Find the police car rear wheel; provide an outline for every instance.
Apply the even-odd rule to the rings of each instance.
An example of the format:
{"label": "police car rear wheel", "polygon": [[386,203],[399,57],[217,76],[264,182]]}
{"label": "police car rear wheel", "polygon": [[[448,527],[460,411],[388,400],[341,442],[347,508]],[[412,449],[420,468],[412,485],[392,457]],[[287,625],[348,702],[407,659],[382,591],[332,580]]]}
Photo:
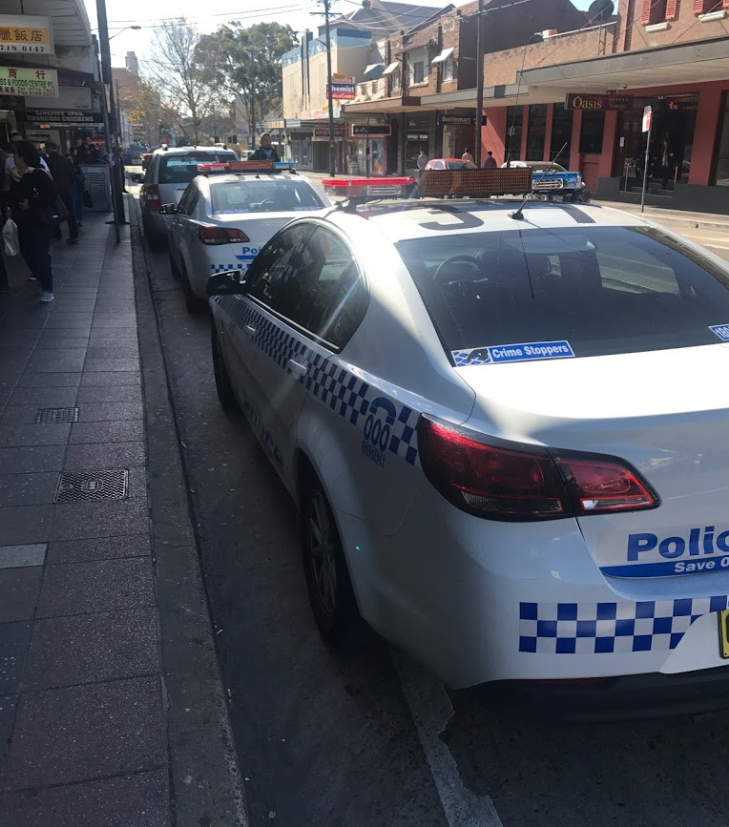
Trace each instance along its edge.
{"label": "police car rear wheel", "polygon": [[222,408],[227,411],[237,411],[238,405],[228,373],[215,329],[213,327],[212,336],[212,355],[216,388],[217,394]]}
{"label": "police car rear wheel", "polygon": [[305,571],[310,601],[316,622],[323,636],[330,641],[338,643],[348,642],[362,622],[358,612],[338,532],[332,511],[318,481],[308,481],[303,493],[302,524],[302,541]]}

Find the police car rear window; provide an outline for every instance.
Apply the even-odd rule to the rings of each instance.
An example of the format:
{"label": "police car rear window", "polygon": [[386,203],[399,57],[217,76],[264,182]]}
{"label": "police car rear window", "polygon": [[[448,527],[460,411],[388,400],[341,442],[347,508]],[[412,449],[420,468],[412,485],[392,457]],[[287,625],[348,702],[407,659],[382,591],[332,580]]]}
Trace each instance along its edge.
{"label": "police car rear window", "polygon": [[236,160],[236,154],[230,151],[222,151],[218,152],[193,152],[183,155],[172,155],[162,157],[160,163],[159,184],[176,184],[189,183],[199,174],[198,165],[219,162],[227,162]]}
{"label": "police car rear window", "polygon": [[445,233],[399,242],[398,248],[422,296],[446,350],[450,351],[528,342],[568,342],[576,356],[592,356],[685,347],[719,342],[723,337],[709,328],[729,324],[729,279],[726,271],[673,237],[653,228],[585,226],[552,230],[534,229],[449,236]]}
{"label": "police car rear window", "polygon": [[302,180],[274,179],[260,178],[248,178],[237,181],[211,183],[211,195],[213,212],[217,214],[229,214],[253,212],[303,212],[322,209],[325,205],[310,185]]}

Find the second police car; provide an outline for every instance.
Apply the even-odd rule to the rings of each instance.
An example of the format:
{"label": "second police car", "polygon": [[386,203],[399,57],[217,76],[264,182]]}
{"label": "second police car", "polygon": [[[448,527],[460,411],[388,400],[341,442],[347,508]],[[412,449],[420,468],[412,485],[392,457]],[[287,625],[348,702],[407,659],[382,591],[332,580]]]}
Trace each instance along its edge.
{"label": "second police car", "polygon": [[205,287],[210,274],[234,270],[244,272],[262,247],[274,233],[291,220],[305,213],[316,213],[330,206],[329,200],[306,179],[296,175],[293,163],[279,162],[234,161],[229,163],[203,163],[177,204],[162,205],[161,211],[168,219],[169,252],[171,268],[181,278],[188,310],[192,312],[205,306]]}
{"label": "second police car", "polygon": [[389,203],[304,216],[278,232],[253,261],[244,281],[223,273],[210,279],[213,359],[218,393],[224,406],[240,405],[301,512],[303,557],[313,612],[325,635],[344,634],[358,611],[381,634],[416,657],[455,688],[485,683],[509,690],[537,686],[542,701],[553,691],[585,692],[589,698],[624,697],[632,714],[683,705],[709,707],[729,704],[729,509],[729,389],[723,378],[729,366],[729,271],[722,261],[686,240],[633,216],[591,206],[533,203],[519,213],[511,202],[488,200]]}

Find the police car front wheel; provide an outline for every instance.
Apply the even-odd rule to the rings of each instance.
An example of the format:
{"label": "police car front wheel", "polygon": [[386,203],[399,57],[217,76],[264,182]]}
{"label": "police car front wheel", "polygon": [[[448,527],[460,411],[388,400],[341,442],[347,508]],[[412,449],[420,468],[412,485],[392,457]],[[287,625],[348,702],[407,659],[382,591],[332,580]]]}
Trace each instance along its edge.
{"label": "police car front wheel", "polygon": [[363,624],[358,612],[333,512],[318,481],[308,480],[302,493],[302,547],[308,592],[314,616],[321,633],[327,640],[339,644],[351,642],[355,634]]}

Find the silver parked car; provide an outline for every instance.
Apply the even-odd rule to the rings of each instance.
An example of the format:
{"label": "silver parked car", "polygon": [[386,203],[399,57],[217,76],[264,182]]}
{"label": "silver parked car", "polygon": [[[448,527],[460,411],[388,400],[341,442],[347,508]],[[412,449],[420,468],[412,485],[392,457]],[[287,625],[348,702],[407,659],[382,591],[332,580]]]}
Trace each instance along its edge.
{"label": "silver parked car", "polygon": [[198,165],[203,164],[239,160],[235,151],[214,147],[187,147],[171,148],[163,147],[154,152],[147,167],[140,196],[144,232],[152,249],[163,247],[167,239],[167,217],[159,211],[162,204],[177,204],[188,185],[198,174]]}

